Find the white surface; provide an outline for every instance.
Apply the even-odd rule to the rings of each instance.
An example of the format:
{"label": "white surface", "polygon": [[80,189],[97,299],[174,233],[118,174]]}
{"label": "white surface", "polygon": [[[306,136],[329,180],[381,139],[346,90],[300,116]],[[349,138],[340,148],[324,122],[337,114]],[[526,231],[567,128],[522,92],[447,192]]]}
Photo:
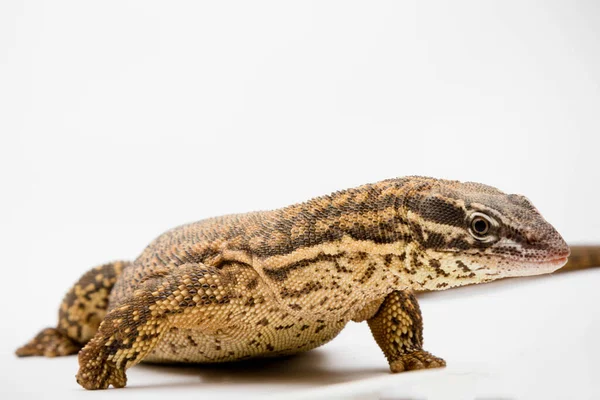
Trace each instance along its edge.
{"label": "white surface", "polygon": [[[4,1],[0,2],[0,238],[2,269],[2,390],[16,394],[43,392],[54,397],[83,396],[74,383],[76,359],[16,360],[11,352],[41,328],[53,324],[59,300],[71,283],[89,267],[116,258],[134,258],[155,235],[178,224],[220,214],[278,207],[332,191],[390,177],[414,174],[484,182],[510,192],[526,194],[569,242],[600,242],[598,147],[600,143],[600,7],[593,1],[506,2],[198,1],[163,2],[153,1]],[[283,364],[264,364],[259,370],[135,368],[130,371],[130,389],[84,395],[124,397],[144,390],[159,395],[198,397],[215,393],[270,394],[277,391],[328,390],[364,395],[396,382],[397,395],[418,398],[443,396],[447,388],[463,398],[473,393],[528,398],[567,394],[584,399],[598,393],[598,352],[597,271],[567,275],[471,288],[430,295],[423,299],[427,347],[451,363],[446,371],[387,376],[385,362],[363,326],[352,326],[326,348]]]}

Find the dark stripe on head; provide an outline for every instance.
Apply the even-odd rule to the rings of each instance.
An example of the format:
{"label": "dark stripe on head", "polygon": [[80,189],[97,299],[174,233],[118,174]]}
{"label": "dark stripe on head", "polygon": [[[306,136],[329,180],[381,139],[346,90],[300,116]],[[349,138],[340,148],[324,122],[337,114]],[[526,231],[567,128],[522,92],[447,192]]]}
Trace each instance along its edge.
{"label": "dark stripe on head", "polygon": [[420,202],[419,209],[417,211],[424,219],[441,224],[453,226],[464,227],[465,225],[466,215],[465,210],[461,207],[446,201],[438,197],[432,196],[426,198]]}
{"label": "dark stripe on head", "polygon": [[446,243],[446,241],[443,234],[442,234],[435,232],[428,231],[426,232],[427,236],[427,240],[423,241],[423,246],[426,248],[433,248],[433,249],[445,247]]}

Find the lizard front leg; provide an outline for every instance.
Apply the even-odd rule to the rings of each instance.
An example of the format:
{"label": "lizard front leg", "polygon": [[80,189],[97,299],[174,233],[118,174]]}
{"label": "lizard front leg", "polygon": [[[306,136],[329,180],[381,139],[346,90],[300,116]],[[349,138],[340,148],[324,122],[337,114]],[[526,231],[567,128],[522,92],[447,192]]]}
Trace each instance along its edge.
{"label": "lizard front leg", "polygon": [[149,285],[143,285],[146,287],[137,290],[131,298],[112,309],[106,316],[100,325],[98,332],[79,353],[79,360],[80,368],[76,377],[79,384],[87,389],[106,389],[111,385],[117,388],[124,387],[126,383],[125,370],[141,361],[156,345],[168,326],[168,310],[159,310],[156,306],[159,297],[154,295]]}
{"label": "lizard front leg", "polygon": [[392,372],[400,372],[410,370],[444,367],[447,363],[442,359],[434,356],[422,349],[423,339],[423,326],[421,312],[415,296],[409,291],[394,291],[387,296],[377,312],[373,317],[367,320],[369,326],[375,339],[388,361]]}
{"label": "lizard front leg", "polygon": [[78,383],[86,389],[106,389],[111,385],[116,388],[125,386],[126,382],[125,370],[141,361],[159,342],[163,334],[174,324],[200,327],[217,305],[229,302],[230,298],[228,279],[217,269],[194,263],[167,267],[144,280],[137,288],[133,288],[133,295],[110,310],[101,324],[96,335],[79,353],[80,368],[77,377]]}

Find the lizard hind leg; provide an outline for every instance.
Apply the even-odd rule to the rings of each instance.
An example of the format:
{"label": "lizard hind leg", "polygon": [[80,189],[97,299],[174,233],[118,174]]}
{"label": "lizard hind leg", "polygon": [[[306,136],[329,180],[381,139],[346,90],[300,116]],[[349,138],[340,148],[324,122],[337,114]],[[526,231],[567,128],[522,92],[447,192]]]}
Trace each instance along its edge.
{"label": "lizard hind leg", "polygon": [[63,332],[55,328],[46,328],[41,331],[28,343],[16,350],[16,355],[20,357],[35,356],[40,356],[51,357],[71,355],[76,353],[80,350],[81,345],[71,339]]}
{"label": "lizard hind leg", "polygon": [[422,348],[423,340],[423,326],[420,308],[414,295],[408,291],[394,291],[388,295],[375,315],[367,321],[374,337],[379,346],[388,360],[392,372],[398,372],[421,369],[445,367],[447,363],[442,359],[434,356]]}
{"label": "lizard hind leg", "polygon": [[85,273],[69,291],[64,298],[59,310],[59,320],[56,327],[43,329],[28,343],[16,350],[16,355],[20,357],[31,356],[42,356],[51,357],[71,355],[77,353],[93,336],[96,332],[100,323],[106,314],[110,292],[121,272],[130,263],[119,261],[94,268]]}
{"label": "lizard hind leg", "polygon": [[203,323],[211,322],[213,318],[220,314],[221,305],[228,305],[232,298],[232,286],[236,278],[224,274],[218,269],[199,263],[187,263],[189,264],[165,266],[164,270],[156,271],[132,288],[128,296],[112,307],[100,325],[97,333],[79,353],[80,368],[76,377],[79,384],[88,390],[105,389],[111,385],[116,388],[124,387],[126,383],[125,370],[137,364],[155,349],[165,333],[171,326],[198,327]]}

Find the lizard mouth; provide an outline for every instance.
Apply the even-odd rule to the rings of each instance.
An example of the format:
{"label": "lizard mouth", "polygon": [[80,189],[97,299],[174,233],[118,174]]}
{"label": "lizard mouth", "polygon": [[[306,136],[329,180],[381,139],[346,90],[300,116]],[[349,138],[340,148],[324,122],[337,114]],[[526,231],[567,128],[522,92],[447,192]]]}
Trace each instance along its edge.
{"label": "lizard mouth", "polygon": [[538,264],[550,266],[556,266],[556,270],[557,269],[563,266],[567,263],[569,257],[565,256],[561,256],[563,257],[558,257],[547,260],[542,260],[537,262]]}
{"label": "lizard mouth", "polygon": [[567,263],[568,257],[566,256],[562,256],[549,259],[535,260],[529,260],[524,262],[524,260],[509,260],[510,264],[504,267],[506,276],[531,276],[551,273],[559,269]]}
{"label": "lizard mouth", "polygon": [[[555,256],[557,257],[546,258],[527,260],[525,261],[528,263],[539,264],[543,264],[566,263],[568,259],[568,256]],[[519,262],[523,262],[525,260],[521,259],[515,259],[511,261]]]}

